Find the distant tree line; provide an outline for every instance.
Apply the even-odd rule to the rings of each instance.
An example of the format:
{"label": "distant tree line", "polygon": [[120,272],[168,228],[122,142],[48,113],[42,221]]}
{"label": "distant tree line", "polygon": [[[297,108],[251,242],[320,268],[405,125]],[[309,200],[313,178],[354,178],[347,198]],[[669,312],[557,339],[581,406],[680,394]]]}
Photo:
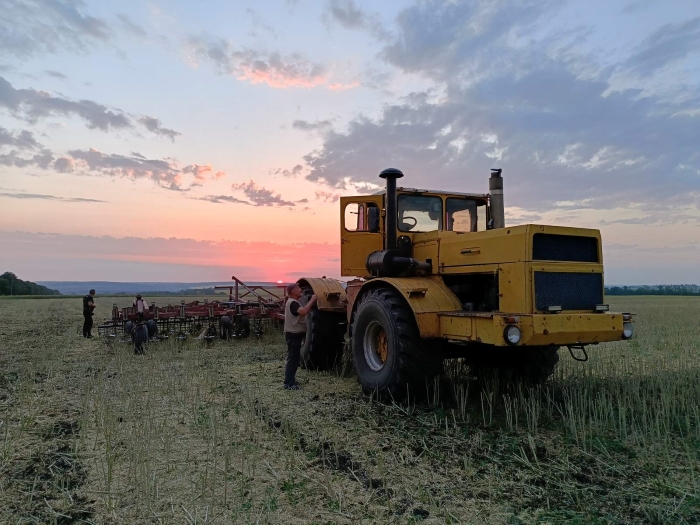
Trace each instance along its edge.
{"label": "distant tree line", "polygon": [[605,295],[665,295],[688,296],[700,296],[700,285],[684,284],[686,285],[650,285],[628,286],[615,286],[605,287]]}
{"label": "distant tree line", "polygon": [[0,295],[61,295],[59,291],[50,289],[44,286],[29,281],[25,281],[17,278],[15,274],[11,272],[5,272],[0,277]]}

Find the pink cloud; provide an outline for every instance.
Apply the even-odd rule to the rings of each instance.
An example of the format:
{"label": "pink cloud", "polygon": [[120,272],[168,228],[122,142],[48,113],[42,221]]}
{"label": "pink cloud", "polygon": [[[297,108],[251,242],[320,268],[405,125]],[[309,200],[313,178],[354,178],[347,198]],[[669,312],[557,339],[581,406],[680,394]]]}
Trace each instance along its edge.
{"label": "pink cloud", "polygon": [[202,59],[211,62],[222,73],[232,75],[242,81],[246,81],[256,84],[265,84],[276,89],[325,87],[335,91],[351,89],[358,86],[359,82],[344,83],[330,80],[328,65],[310,61],[297,52],[284,55],[276,51],[270,52],[246,48],[236,48],[230,43],[224,40],[210,41],[192,36],[187,43],[187,52],[190,63],[196,66]]}
{"label": "pink cloud", "polygon": [[328,89],[335,91],[344,91],[348,90],[353,89],[360,86],[360,81],[353,81],[348,83],[332,83],[328,85]]}
{"label": "pink cloud", "polygon": [[324,202],[329,202],[333,203],[338,201],[340,197],[340,194],[321,191],[315,191],[316,200],[321,200]]}
{"label": "pink cloud", "polygon": [[73,172],[75,167],[75,163],[74,159],[67,157],[59,157],[54,163],[54,168],[56,172],[63,173],[68,173]]}
{"label": "pink cloud", "polygon": [[239,67],[239,73],[237,77],[240,80],[247,80],[254,84],[264,83],[274,88],[283,89],[293,87],[310,88],[322,85],[327,84],[328,80],[320,70],[318,72],[308,71],[300,71],[294,67],[286,67],[282,64],[268,63],[261,61],[255,61],[251,63],[242,63]]}
{"label": "pink cloud", "polygon": [[211,164],[202,165],[196,164],[185,166],[182,170],[183,173],[191,173],[197,181],[204,181],[206,178],[206,174],[212,172],[212,168]]}
{"label": "pink cloud", "polygon": [[282,199],[281,194],[274,194],[273,191],[257,185],[253,180],[243,183],[235,183],[230,186],[235,191],[241,191],[257,206],[295,206],[294,202],[289,201]]}
{"label": "pink cloud", "polygon": [[219,171],[215,172],[210,164],[192,164],[181,167],[172,159],[149,159],[139,153],[133,152],[129,155],[109,154],[91,148],[87,150],[73,150],[69,152],[69,156],[59,158],[54,163],[54,169],[59,172],[73,172],[79,169],[89,172],[114,177],[128,178],[132,180],[141,179],[151,179],[164,188],[180,191],[188,191],[181,186],[185,181],[184,175],[192,175],[193,179],[191,186],[201,186],[207,179],[215,180],[223,177],[226,173]]}

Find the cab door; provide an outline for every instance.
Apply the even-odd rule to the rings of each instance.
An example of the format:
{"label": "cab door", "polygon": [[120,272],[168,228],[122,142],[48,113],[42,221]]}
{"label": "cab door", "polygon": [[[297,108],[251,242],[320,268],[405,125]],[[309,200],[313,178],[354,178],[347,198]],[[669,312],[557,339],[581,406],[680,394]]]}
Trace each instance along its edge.
{"label": "cab door", "polygon": [[341,276],[367,277],[370,275],[365,266],[366,257],[372,252],[383,249],[384,239],[384,195],[379,195],[365,196],[341,197],[340,202],[341,224],[340,228],[341,248]]}

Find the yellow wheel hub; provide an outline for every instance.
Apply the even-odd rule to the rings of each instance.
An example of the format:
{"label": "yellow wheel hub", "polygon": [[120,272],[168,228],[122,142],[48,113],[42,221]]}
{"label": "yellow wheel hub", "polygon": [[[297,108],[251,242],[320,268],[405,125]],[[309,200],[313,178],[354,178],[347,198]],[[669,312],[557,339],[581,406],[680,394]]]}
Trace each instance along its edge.
{"label": "yellow wheel hub", "polygon": [[388,340],[385,332],[382,329],[378,335],[377,346],[377,352],[382,363],[386,363],[388,356]]}
{"label": "yellow wheel hub", "polygon": [[381,370],[384,365],[388,361],[389,353],[389,340],[385,331],[380,322],[376,320],[373,320],[368,323],[362,341],[366,361],[371,370],[376,371]]}

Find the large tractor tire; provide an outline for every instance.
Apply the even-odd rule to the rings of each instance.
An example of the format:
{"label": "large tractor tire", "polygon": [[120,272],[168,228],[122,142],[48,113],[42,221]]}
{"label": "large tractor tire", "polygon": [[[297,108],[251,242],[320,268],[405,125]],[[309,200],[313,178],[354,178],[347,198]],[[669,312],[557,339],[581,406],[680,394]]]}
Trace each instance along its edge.
{"label": "large tractor tire", "polygon": [[531,347],[494,348],[488,357],[474,360],[470,362],[470,366],[475,375],[480,379],[498,377],[500,381],[505,382],[518,381],[533,385],[542,384],[553,374],[555,367],[559,360],[558,346],[529,346]]}
{"label": "large tractor tire", "polygon": [[141,324],[135,324],[131,331],[131,337],[134,349],[134,354],[139,355],[145,354],[145,349],[144,345],[148,342],[148,330],[146,326]]}
{"label": "large tractor tire", "polygon": [[432,345],[421,338],[412,311],[398,292],[390,288],[380,288],[370,291],[361,298],[353,318],[351,338],[351,346],[355,371],[365,394],[374,394],[384,401],[423,397],[427,391],[427,385],[442,370],[443,357],[438,345]]}
{"label": "large tractor tire", "polygon": [[536,346],[534,347],[527,347],[524,358],[520,365],[520,373],[522,378],[527,381],[534,384],[540,384],[545,382],[554,372],[555,367],[559,360],[558,346]]}
{"label": "large tractor tire", "polygon": [[149,339],[156,338],[158,335],[158,326],[155,320],[148,320],[146,324]]}
{"label": "large tractor tire", "polygon": [[328,371],[341,362],[346,328],[345,315],[331,312],[323,312],[314,307],[307,315],[307,330],[305,340],[301,350],[301,364],[304,369]]}
{"label": "large tractor tire", "polygon": [[236,329],[236,333],[238,338],[246,338],[250,336],[251,330],[251,324],[249,319],[246,315],[241,315]]}
{"label": "large tractor tire", "polygon": [[222,316],[219,320],[219,334],[221,339],[227,340],[232,338],[233,334],[233,323],[232,319],[228,316]]}

